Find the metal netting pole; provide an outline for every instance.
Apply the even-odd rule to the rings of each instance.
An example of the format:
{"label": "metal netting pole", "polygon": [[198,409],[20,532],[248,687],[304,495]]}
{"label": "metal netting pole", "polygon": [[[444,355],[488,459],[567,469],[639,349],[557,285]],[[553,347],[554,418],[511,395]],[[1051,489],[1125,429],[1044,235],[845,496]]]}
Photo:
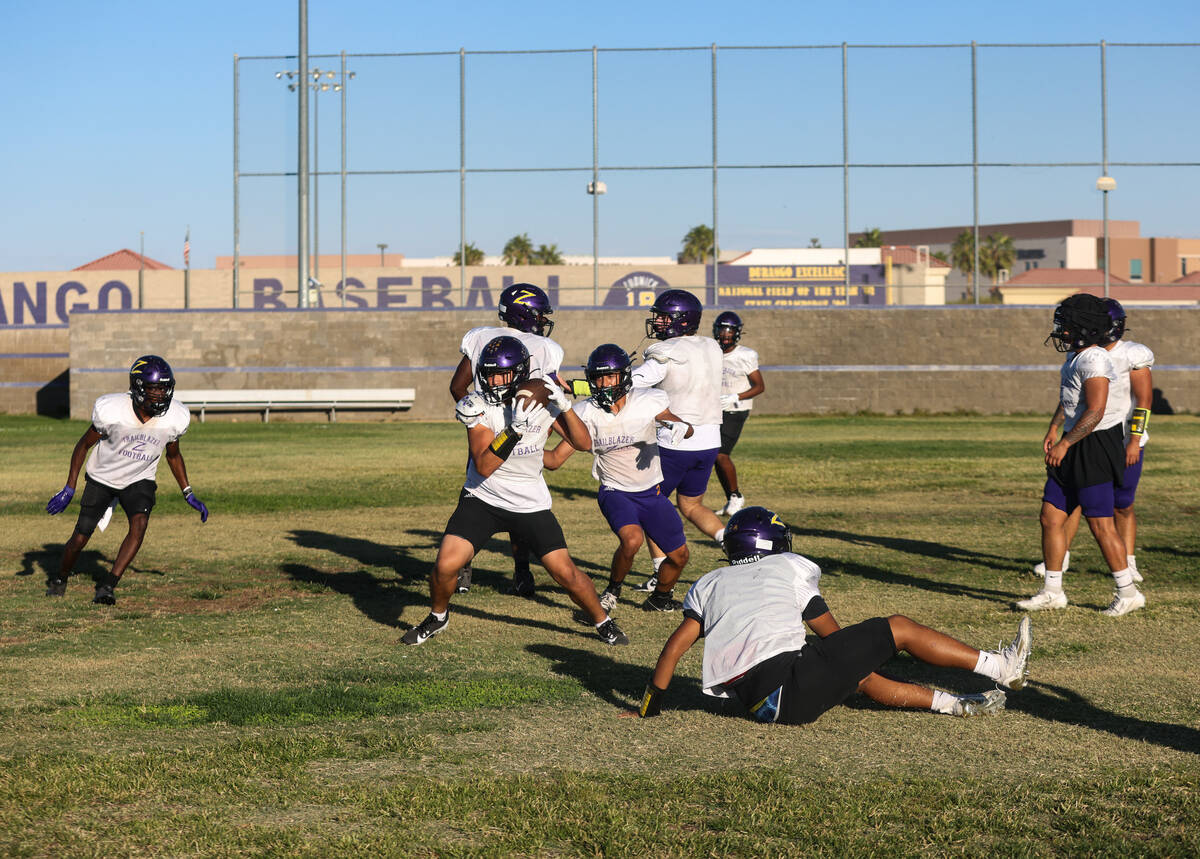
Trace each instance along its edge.
{"label": "metal netting pole", "polygon": [[842,101],[843,161],[843,225],[844,263],[844,283],[848,302],[850,282],[849,210],[849,148],[848,109],[848,64],[847,43],[843,42],[841,47],[842,51]]}
{"label": "metal netting pole", "polygon": [[348,81],[346,67],[346,53],[342,49],[340,58],[341,108],[341,130],[340,201],[341,217],[340,232],[341,230],[340,291],[341,306],[345,307],[346,277],[346,241],[347,225],[346,202],[347,162],[347,107],[346,102]]}
{"label": "metal netting pole", "polygon": [[598,150],[599,146],[598,131],[598,56],[597,45],[592,47],[592,121],[593,153],[592,178],[593,260],[593,306],[599,306],[599,205]]}
{"label": "metal netting pole", "polygon": [[718,197],[718,115],[717,98],[718,94],[717,73],[717,47],[714,42],[711,47],[712,107],[712,182],[713,218],[713,304],[719,304],[719,268],[720,248],[718,220],[719,216]]}
{"label": "metal netting pole", "polygon": [[460,66],[460,84],[459,93],[460,123],[460,162],[459,166],[460,188],[460,300],[459,307],[466,307],[466,294],[465,271],[467,262],[466,253],[466,169],[465,128],[466,120],[465,97],[465,49],[461,47],[459,52]]}
{"label": "metal netting pole", "polygon": [[238,55],[234,54],[233,81],[233,261],[232,284],[232,305],[234,309],[239,309],[240,265],[240,209],[239,186],[239,62]]}
{"label": "metal netting pole", "polygon": [[298,308],[308,308],[309,250],[309,184],[310,180],[308,161],[308,88],[307,0],[299,0],[299,63],[300,85],[298,89],[298,169],[297,174],[298,196]]}
{"label": "metal netting pole", "polygon": [[972,125],[973,208],[972,270],[973,300],[976,305],[980,304],[979,275],[979,184],[977,100],[978,91],[977,84],[977,43],[972,40],[971,49]]}

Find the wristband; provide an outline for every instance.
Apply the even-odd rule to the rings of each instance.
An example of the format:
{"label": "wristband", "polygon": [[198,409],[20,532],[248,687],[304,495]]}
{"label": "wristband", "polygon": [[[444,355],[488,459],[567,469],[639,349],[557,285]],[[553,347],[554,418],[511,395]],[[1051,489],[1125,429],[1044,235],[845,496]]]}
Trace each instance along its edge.
{"label": "wristband", "polygon": [[639,710],[639,716],[643,718],[651,717],[659,715],[661,711],[661,696],[665,690],[661,690],[656,687],[651,682],[646,685],[644,695]]}
{"label": "wristband", "polygon": [[189,484],[182,489],[182,493],[184,497],[185,497],[192,492],[192,488]]}
{"label": "wristband", "polygon": [[509,425],[495,436],[488,449],[495,455],[502,460],[507,460],[523,436],[518,433]]}
{"label": "wristband", "polygon": [[1129,424],[1130,433],[1136,435],[1144,435],[1149,419],[1150,413],[1149,409],[1141,408],[1135,408]]}

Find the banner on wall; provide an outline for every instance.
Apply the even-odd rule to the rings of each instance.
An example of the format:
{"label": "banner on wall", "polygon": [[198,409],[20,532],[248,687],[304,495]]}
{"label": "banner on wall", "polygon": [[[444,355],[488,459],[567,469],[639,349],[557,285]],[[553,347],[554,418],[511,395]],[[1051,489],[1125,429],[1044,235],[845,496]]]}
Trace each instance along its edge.
{"label": "banner on wall", "polygon": [[714,287],[713,265],[707,266],[707,281],[710,293],[708,303],[720,306],[775,308],[851,306],[881,306],[887,304],[887,288],[884,265],[850,265],[850,282],[847,287],[845,265],[808,265],[720,266],[719,283]]}

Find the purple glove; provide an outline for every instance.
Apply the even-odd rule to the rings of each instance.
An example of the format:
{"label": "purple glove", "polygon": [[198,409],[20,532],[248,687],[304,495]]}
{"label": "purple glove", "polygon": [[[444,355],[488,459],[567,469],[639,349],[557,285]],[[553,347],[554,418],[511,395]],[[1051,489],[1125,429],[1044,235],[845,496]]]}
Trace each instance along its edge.
{"label": "purple glove", "polygon": [[187,492],[184,495],[185,500],[189,505],[200,513],[202,523],[206,522],[209,514],[208,510],[204,503],[196,497],[189,487]]}
{"label": "purple glove", "polygon": [[46,506],[46,512],[52,515],[57,515],[67,508],[71,501],[76,490],[69,486],[65,486],[62,490],[50,499]]}

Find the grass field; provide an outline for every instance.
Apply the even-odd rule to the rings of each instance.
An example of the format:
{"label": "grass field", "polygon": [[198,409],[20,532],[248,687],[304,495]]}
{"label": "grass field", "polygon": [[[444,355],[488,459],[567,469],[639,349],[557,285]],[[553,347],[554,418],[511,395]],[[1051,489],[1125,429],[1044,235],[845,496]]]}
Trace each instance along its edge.
{"label": "grass field", "polygon": [[[1112,584],[1091,537],[1077,539],[1066,583],[1071,608],[1035,615],[1031,682],[998,717],[972,720],[880,708],[857,698],[806,728],[759,726],[699,692],[700,646],[686,656],[658,720],[625,719],[677,617],[644,613],[628,598],[613,612],[633,641],[629,648],[604,647],[539,567],[534,601],[502,594],[512,569],[498,538],[476,560],[474,590],[453,603],[447,632],[420,648],[401,648],[400,636],[427,613],[426,575],[461,482],[465,444],[458,424],[195,424],[182,444],[192,482],[213,513],[203,528],[160,467],[160,497],[145,544],[111,608],[91,605],[91,575],[108,569],[124,531],[123,516],[88,546],[64,600],[42,596],[79,508],[51,520],[42,507],[63,482],[71,447],[85,425],[22,417],[0,417],[0,792],[0,854],[11,856],[188,855],[853,855],[947,854],[1198,855],[1200,840],[1200,418],[1156,416],[1138,507],[1147,609],[1117,620],[1102,617]],[[899,611],[986,649],[1011,638],[1019,618],[1011,603],[1035,591],[1043,417],[758,418],[749,422],[736,456],[746,497],[777,509],[795,528],[795,548],[823,566],[822,592],[843,624]],[[595,505],[589,458],[578,454],[549,479],[574,558],[601,585],[615,543]],[[890,673],[955,691],[980,691],[983,678],[896,659]],[[693,557],[685,584],[721,563],[717,547],[689,529]]]}

